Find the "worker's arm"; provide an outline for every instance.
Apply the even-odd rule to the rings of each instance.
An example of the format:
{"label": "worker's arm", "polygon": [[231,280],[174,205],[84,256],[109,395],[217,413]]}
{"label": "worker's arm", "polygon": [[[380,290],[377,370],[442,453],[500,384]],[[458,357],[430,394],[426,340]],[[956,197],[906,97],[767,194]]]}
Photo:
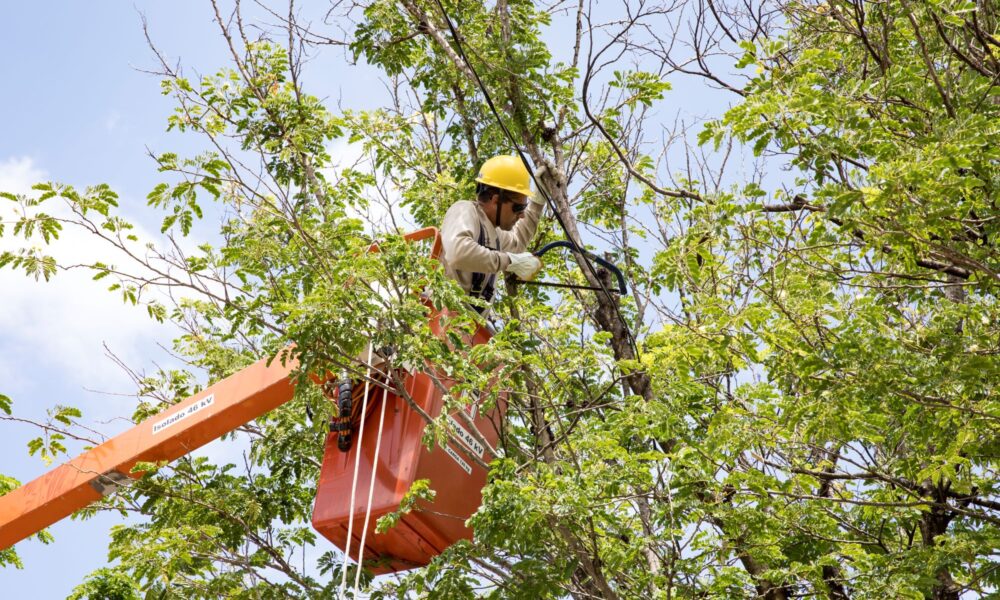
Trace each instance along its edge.
{"label": "worker's arm", "polygon": [[447,212],[441,226],[441,234],[445,257],[450,267],[460,271],[480,273],[495,273],[506,269],[510,262],[506,252],[492,250],[479,244],[480,223],[477,206],[474,202],[464,201],[453,204]]}
{"label": "worker's arm", "polygon": [[544,208],[544,198],[536,195],[531,200],[522,218],[518,220],[511,231],[499,231],[501,249],[506,252],[517,253],[524,252],[528,244],[534,236]]}

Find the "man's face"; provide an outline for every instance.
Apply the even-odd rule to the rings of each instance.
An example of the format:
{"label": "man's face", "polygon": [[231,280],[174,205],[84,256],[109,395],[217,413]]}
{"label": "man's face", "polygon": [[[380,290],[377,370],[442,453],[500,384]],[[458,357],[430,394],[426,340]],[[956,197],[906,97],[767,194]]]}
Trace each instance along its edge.
{"label": "man's face", "polygon": [[501,202],[499,221],[496,225],[499,228],[506,231],[510,231],[521,217],[524,215],[524,211],[527,207],[527,198],[522,194],[518,194],[509,192],[505,194],[504,202],[498,196],[496,201]]}

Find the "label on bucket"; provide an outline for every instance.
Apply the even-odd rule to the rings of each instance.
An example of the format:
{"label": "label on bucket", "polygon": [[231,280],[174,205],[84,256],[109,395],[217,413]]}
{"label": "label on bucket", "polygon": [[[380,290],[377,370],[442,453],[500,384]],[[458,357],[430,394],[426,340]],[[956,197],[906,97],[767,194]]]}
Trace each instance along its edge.
{"label": "label on bucket", "polygon": [[455,437],[480,459],[484,456],[485,448],[453,415],[449,415],[449,422],[455,433]]}
{"label": "label on bucket", "polygon": [[468,475],[472,475],[472,467],[452,448],[446,444],[444,444],[443,447],[445,451]]}
{"label": "label on bucket", "polygon": [[211,406],[214,402],[214,393],[200,400],[195,402],[186,408],[157,422],[153,423],[151,433],[155,435],[205,408]]}

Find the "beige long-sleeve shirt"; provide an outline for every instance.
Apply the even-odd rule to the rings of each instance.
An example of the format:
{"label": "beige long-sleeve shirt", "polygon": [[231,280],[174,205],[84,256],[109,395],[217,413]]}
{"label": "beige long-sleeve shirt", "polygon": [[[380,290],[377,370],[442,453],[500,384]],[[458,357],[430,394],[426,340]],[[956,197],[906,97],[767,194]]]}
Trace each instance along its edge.
{"label": "beige long-sleeve shirt", "polygon": [[[443,254],[440,258],[448,276],[454,279],[468,292],[472,289],[472,280],[475,273],[494,274],[505,270],[510,263],[509,253],[523,252],[535,234],[544,206],[532,202],[510,231],[499,230],[488,219],[480,204],[475,201],[458,201],[448,209],[441,226]],[[480,245],[478,241],[482,231],[485,245]]]}

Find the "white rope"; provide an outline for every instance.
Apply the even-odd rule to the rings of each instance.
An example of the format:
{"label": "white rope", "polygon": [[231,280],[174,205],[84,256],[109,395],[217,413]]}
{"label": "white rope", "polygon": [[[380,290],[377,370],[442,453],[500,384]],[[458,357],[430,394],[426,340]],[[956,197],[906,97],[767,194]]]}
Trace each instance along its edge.
{"label": "white rope", "polygon": [[354,595],[356,598],[359,590],[364,547],[367,531],[370,519],[377,466],[379,462],[380,447],[383,435],[383,429],[385,410],[387,402],[388,388],[388,377],[387,375],[384,388],[374,455],[369,488],[368,499],[365,512],[364,525],[362,531],[361,543],[359,551],[358,565],[354,585]]}
{"label": "white rope", "polygon": [[372,347],[369,343],[366,362],[367,366],[361,416],[358,435],[348,519],[348,531],[344,551],[344,560],[342,568],[342,579],[339,591],[338,598],[344,598],[347,582],[347,569],[349,562],[349,552],[353,535],[354,513],[360,457],[362,449],[361,443],[363,436],[368,396],[370,387]]}

